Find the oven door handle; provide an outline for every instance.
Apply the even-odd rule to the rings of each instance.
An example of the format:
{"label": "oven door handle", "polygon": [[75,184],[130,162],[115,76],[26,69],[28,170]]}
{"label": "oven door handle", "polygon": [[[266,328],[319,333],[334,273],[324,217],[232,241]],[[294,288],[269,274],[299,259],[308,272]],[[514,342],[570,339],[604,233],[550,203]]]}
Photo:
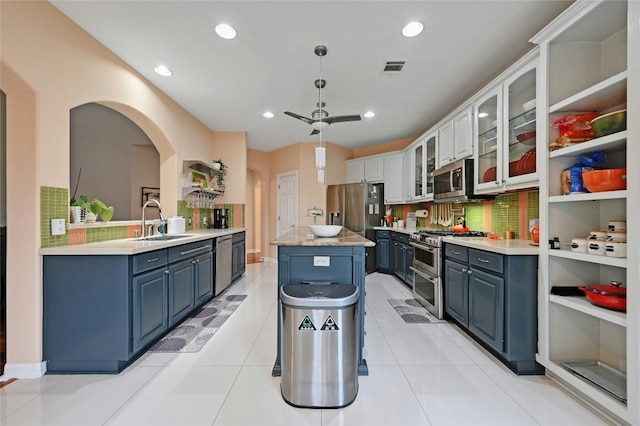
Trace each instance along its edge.
{"label": "oven door handle", "polygon": [[426,251],[430,253],[437,253],[438,248],[434,248],[420,244],[412,242],[410,242],[410,245],[421,250]]}
{"label": "oven door handle", "polygon": [[432,284],[437,285],[437,277],[431,277],[423,272],[417,269],[412,266],[408,267],[415,273],[419,275],[423,278],[427,280],[432,283]]}

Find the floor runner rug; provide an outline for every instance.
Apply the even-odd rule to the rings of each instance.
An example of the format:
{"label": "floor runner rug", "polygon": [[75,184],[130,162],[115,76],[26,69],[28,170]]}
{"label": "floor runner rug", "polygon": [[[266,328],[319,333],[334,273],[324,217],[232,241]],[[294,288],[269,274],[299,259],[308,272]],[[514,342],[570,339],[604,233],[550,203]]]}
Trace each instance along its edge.
{"label": "floor runner rug", "polygon": [[445,323],[446,321],[438,319],[428,311],[415,299],[388,299],[389,302],[405,322],[406,323],[414,324],[423,323]]}
{"label": "floor runner rug", "polygon": [[229,295],[214,299],[193,313],[172,331],[150,348],[148,352],[198,352],[217,331],[236,309],[247,296],[245,295]]}

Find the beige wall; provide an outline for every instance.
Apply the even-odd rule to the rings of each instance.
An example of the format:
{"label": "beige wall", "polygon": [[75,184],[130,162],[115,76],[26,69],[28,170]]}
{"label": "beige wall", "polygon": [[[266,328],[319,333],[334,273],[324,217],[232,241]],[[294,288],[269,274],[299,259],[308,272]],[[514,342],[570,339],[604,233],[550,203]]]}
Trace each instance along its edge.
{"label": "beige wall", "polygon": [[[270,226],[275,226],[275,221],[271,222],[270,205],[272,201],[270,197],[270,186],[271,174],[270,157],[274,154],[252,149],[247,149],[247,168],[252,172],[254,188],[259,188],[260,192],[259,197],[254,198],[254,211],[258,210],[257,204],[259,199],[260,207],[258,226],[247,230],[247,234],[252,233],[260,233],[254,237],[254,244],[251,248],[248,244],[246,249],[259,249],[263,256],[269,257]],[[252,197],[257,194],[252,195],[248,192],[248,197]],[[249,221],[246,227],[251,228]],[[247,215],[247,220],[251,220]]]}
{"label": "beige wall", "polygon": [[39,224],[39,195],[41,186],[69,188],[69,113],[72,108],[91,102],[103,104],[120,112],[136,123],[156,146],[160,156],[160,184],[167,216],[176,214],[181,189],[182,161],[196,159],[209,162],[215,157],[222,157],[229,166],[227,193],[224,202],[245,203],[246,156],[241,154],[246,148],[246,135],[242,132],[214,133],[134,71],[112,53],[45,1],[1,1],[0,6],[0,37],[2,41],[0,87],[7,95],[7,225],[10,229],[7,251],[7,362],[6,373],[26,377],[34,373],[34,369],[42,360],[42,290]]}

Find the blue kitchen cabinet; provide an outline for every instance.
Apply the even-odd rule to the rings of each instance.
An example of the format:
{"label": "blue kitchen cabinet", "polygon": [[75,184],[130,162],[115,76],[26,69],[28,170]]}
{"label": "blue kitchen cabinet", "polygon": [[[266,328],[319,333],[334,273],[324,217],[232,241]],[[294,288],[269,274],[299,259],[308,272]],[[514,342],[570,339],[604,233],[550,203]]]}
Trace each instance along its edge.
{"label": "blue kitchen cabinet", "polygon": [[545,369],[535,361],[537,346],[537,255],[505,255],[446,242],[445,246],[444,281],[446,314],[461,326],[463,330],[480,343],[517,374],[541,374]]}
{"label": "blue kitchen cabinet", "polygon": [[195,303],[195,265],[190,258],[181,262],[171,264],[168,269],[169,273],[169,291],[168,295],[169,307],[169,324],[172,325],[176,324],[192,311]]}
{"label": "blue kitchen cabinet", "polygon": [[200,306],[210,299],[213,295],[213,287],[215,272],[215,263],[213,260],[213,254],[209,252],[195,258],[196,265],[195,266],[195,305]]}
{"label": "blue kitchen cabinet", "polygon": [[393,260],[391,267],[392,270],[395,275],[411,287],[413,287],[413,274],[410,269],[413,259],[413,248],[410,244],[410,237],[408,234],[397,232],[390,232],[391,250],[391,256]]}
{"label": "blue kitchen cabinet", "polygon": [[245,232],[239,232],[232,235],[232,281],[234,281],[238,278],[245,272],[246,268],[246,251]]}
{"label": "blue kitchen cabinet", "polygon": [[445,291],[445,312],[462,325],[468,326],[469,294],[467,267],[463,264],[447,259],[446,258],[444,276],[446,277],[444,285]]}
{"label": "blue kitchen cabinet", "polygon": [[472,268],[472,272],[469,276],[469,289],[468,298],[469,302],[468,321],[468,325],[470,330],[493,348],[499,351],[503,351],[503,336],[505,324],[504,319],[504,279],[499,276],[490,274],[478,269]]}
{"label": "blue kitchen cabinet", "polygon": [[169,328],[168,311],[168,277],[166,272],[166,268],[162,267],[157,269],[134,276],[132,281],[133,285],[133,352],[137,351],[144,347],[150,343],[165,332]]}
{"label": "blue kitchen cabinet", "polygon": [[147,348],[194,310],[209,300],[213,293],[213,274],[212,239],[133,255],[53,255],[43,257],[44,296],[43,305],[43,353],[48,373],[119,373]]}
{"label": "blue kitchen cabinet", "polygon": [[391,270],[390,263],[390,248],[389,231],[376,231],[376,270],[379,272],[387,272]]}

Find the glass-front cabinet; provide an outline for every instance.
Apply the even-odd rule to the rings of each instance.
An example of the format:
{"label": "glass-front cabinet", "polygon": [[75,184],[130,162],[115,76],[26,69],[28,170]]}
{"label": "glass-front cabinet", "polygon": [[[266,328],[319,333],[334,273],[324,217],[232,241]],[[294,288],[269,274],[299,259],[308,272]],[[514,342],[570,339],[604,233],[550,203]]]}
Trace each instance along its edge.
{"label": "glass-front cabinet", "polygon": [[475,180],[475,190],[479,193],[495,193],[537,186],[536,135],[536,99],[538,51],[534,50],[499,79],[500,83],[476,101],[474,105],[476,161]]}
{"label": "glass-front cabinet", "polygon": [[435,169],[436,159],[437,131],[425,136],[420,137],[404,150],[404,163],[407,171],[405,175],[405,202],[429,201],[433,200],[434,188],[433,173]]}

